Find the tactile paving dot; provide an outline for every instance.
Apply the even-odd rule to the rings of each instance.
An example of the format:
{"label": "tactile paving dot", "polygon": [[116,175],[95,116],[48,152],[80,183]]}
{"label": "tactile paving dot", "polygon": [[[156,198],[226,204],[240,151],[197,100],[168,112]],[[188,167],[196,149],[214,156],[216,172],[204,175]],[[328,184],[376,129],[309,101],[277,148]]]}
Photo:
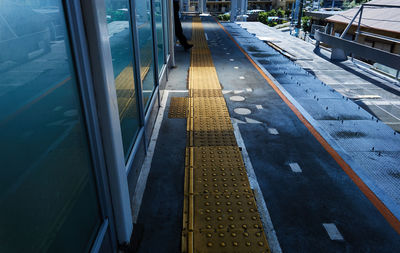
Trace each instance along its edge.
{"label": "tactile paving dot", "polygon": [[168,117],[171,118],[185,118],[187,117],[188,107],[188,98],[184,97],[172,97],[170,103]]}
{"label": "tactile paving dot", "polygon": [[200,117],[195,117],[194,120],[194,127],[193,131],[225,131],[229,130],[233,131],[233,127],[231,122],[230,117],[204,117],[198,118]]}
{"label": "tactile paving dot", "polygon": [[246,230],[236,229],[218,229],[220,230],[206,229],[208,230],[196,231],[195,234],[195,238],[194,245],[197,252],[227,253],[265,253],[269,252],[263,229],[250,229]]}
{"label": "tactile paving dot", "polygon": [[220,88],[218,89],[193,89],[190,91],[190,95],[193,97],[222,97],[223,95],[221,90]]}

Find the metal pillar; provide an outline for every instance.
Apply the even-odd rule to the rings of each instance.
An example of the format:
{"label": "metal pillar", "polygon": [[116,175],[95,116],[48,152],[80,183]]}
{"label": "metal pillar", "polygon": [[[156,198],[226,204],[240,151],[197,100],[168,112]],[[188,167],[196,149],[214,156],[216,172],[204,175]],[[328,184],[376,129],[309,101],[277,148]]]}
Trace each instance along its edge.
{"label": "metal pillar", "polygon": [[206,0],[201,0],[203,4],[202,5],[202,9],[201,13],[206,13],[207,11]]}
{"label": "metal pillar", "polygon": [[230,19],[231,22],[235,22],[236,20],[237,10],[238,0],[231,0],[231,4]]}

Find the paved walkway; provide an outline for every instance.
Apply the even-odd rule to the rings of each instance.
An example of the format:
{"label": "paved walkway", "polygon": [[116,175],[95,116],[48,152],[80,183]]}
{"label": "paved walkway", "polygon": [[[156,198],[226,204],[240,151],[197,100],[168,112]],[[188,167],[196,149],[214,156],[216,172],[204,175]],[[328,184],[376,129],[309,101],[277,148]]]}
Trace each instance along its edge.
{"label": "paved walkway", "polygon": [[[263,226],[267,233],[276,234],[276,238],[267,238],[272,252],[322,252],[326,253],[349,252],[395,252],[400,246],[399,235],[321,143],[310,131],[303,118],[289,104],[284,95],[290,96],[289,92],[284,93],[272,86],[213,19],[206,17],[202,19],[208,44],[232,123],[237,143],[240,149]],[[186,87],[189,56],[178,50],[177,67],[169,75],[169,81],[161,105],[161,126],[156,145],[146,188],[136,226],[144,228],[138,252],[181,252],[181,247],[185,148],[189,139],[185,139],[186,133],[186,119],[168,118],[168,113],[173,106],[171,97],[191,96]],[[310,75],[298,68],[293,73],[280,75],[290,80],[295,76],[299,78],[300,86],[295,82],[290,85],[304,88]],[[254,36],[244,34],[236,37],[239,42],[247,41],[253,49],[260,50],[263,42],[253,40]],[[351,102],[339,96],[336,100],[359,109]],[[284,62],[279,57],[272,55],[267,59],[276,62]],[[232,28],[231,34],[240,35],[239,28]],[[271,76],[273,82],[281,88],[280,82]],[[318,111],[324,118],[325,107]],[[332,116],[336,119],[337,114],[333,109]],[[307,110],[299,111],[307,116]],[[273,50],[263,53],[274,54]],[[318,102],[324,98],[321,93]],[[369,120],[379,125],[386,125]],[[293,103],[297,106],[301,107],[299,103]],[[320,126],[319,131],[325,131]]]}

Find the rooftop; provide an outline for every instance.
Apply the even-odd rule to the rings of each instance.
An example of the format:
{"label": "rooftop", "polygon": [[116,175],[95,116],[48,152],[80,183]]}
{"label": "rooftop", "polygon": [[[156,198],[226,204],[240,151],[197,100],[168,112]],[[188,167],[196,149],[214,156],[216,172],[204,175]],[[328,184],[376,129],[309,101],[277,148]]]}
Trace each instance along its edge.
{"label": "rooftop", "polygon": [[[399,8],[385,7],[365,6],[362,16],[361,26],[364,27],[397,33],[400,33],[400,1],[396,0],[374,0],[367,3],[369,4],[384,5],[388,5],[399,6]],[[356,14],[360,7],[357,7],[352,9],[345,11],[327,18],[327,21],[348,24]],[[357,25],[357,22],[354,22],[354,25]]]}

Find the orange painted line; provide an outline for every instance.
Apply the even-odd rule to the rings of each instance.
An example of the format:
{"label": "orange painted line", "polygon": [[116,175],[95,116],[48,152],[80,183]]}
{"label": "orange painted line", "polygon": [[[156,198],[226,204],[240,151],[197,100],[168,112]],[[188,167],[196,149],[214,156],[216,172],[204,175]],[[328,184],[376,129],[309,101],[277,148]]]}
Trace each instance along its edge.
{"label": "orange painted line", "polygon": [[274,90],[289,107],[317,140],[323,147],[333,158],[357,186],[378,210],[384,217],[399,235],[400,233],[400,222],[394,215],[386,206],[352,169],[334,149],[319,133],[311,124],[301,113],[289,100],[274,83],[263,71],[246,52],[234,39],[218,20],[214,16],[214,18],[218,24],[228,36],[236,45],[240,50],[259,72]]}

